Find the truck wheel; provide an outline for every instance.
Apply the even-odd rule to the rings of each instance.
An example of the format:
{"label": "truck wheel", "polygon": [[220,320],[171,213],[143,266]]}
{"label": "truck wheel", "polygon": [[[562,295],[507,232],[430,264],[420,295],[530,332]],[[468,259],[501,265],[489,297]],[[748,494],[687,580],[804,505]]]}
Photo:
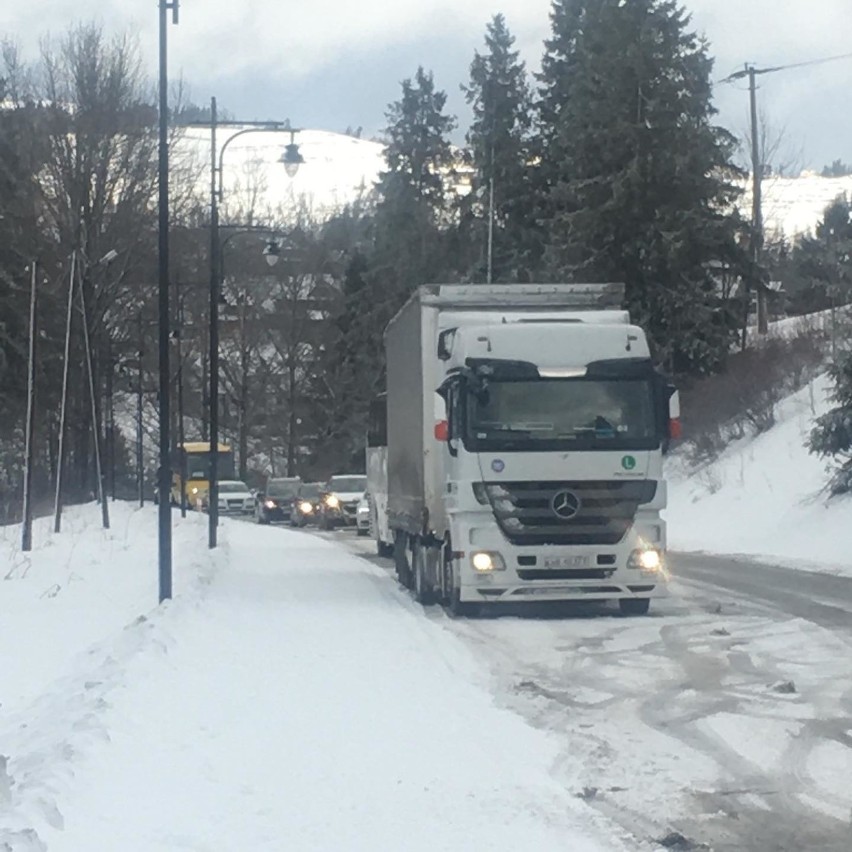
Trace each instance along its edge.
{"label": "truck wheel", "polygon": [[650,599],[644,599],[625,599],[619,600],[619,607],[622,615],[629,616],[635,616],[648,614],[650,603]]}
{"label": "truck wheel", "polygon": [[478,610],[477,605],[460,601],[460,590],[455,578],[455,572],[453,568],[453,562],[449,555],[452,551],[452,544],[448,537],[442,552],[442,569],[444,573],[443,582],[444,588],[448,590],[446,596],[442,602],[448,614],[452,617],[466,617],[476,614]]}
{"label": "truck wheel", "polygon": [[435,602],[434,590],[427,576],[427,551],[420,542],[415,541],[413,545],[412,561],[413,585],[414,597],[423,606],[430,605]]}
{"label": "truck wheel", "polygon": [[398,531],[394,531],[394,541],[393,552],[397,577],[400,583],[406,588],[412,589],[412,574],[407,555],[407,541],[408,537],[406,533]]}

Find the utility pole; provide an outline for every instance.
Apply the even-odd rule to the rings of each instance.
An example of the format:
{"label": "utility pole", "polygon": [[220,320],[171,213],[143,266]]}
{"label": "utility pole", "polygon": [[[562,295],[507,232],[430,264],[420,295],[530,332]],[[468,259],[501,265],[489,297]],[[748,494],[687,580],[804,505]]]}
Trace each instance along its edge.
{"label": "utility pole", "polygon": [[211,214],[209,312],[209,433],[208,522],[208,548],[217,548],[218,507],[218,456],[219,434],[218,400],[219,388],[219,329],[218,312],[220,287],[219,282],[219,265],[220,261],[217,174],[217,144],[216,140],[217,118],[217,105],[215,97],[211,97]]}
{"label": "utility pole", "polygon": [[115,364],[111,334],[107,339],[107,368],[106,383],[107,411],[106,426],[107,434],[106,439],[108,460],[110,475],[110,495],[113,502],[116,498],[116,463],[115,438],[114,376]]}
{"label": "utility pole", "polygon": [[762,210],[762,179],[764,168],[760,155],[758,119],[756,99],[756,68],[752,65],[747,65],[746,70],[749,80],[751,136],[752,180],[752,246],[753,282],[756,286],[758,322],[758,333],[765,336],[768,332],[767,292],[760,275],[764,240]]}
{"label": "utility pole", "polygon": [[34,422],[36,355],[37,325],[37,262],[31,261],[31,288],[29,330],[29,343],[27,404],[25,434],[25,463],[23,497],[22,551],[27,552],[32,550],[32,475],[34,451]]}
{"label": "utility pole", "polygon": [[83,282],[81,281],[79,287],[82,318],[84,344],[92,420],[92,429],[96,467],[96,474],[98,486],[98,498],[101,505],[102,515],[102,524],[104,529],[110,529],[109,511],[104,486],[104,476],[102,458],[102,445],[100,433],[100,421],[95,388],[93,362],[88,325],[88,318],[85,299]]}
{"label": "utility pole", "polygon": [[142,315],[140,308],[137,315],[138,331],[138,360],[137,383],[136,438],[136,463],[138,498],[140,508],[144,507],[144,463],[143,440],[144,435],[143,426],[143,367],[144,345]]}
{"label": "utility pole", "polygon": [[158,300],[159,362],[159,455],[158,480],[158,571],[160,603],[172,597],[172,540],[170,494],[171,483],[170,446],[170,393],[171,389],[169,357],[170,312],[169,307],[169,171],[168,126],[167,11],[171,9],[173,25],[178,23],[179,0],[159,0],[159,148],[158,171]]}
{"label": "utility pole", "polygon": [[852,58],[852,52],[842,55],[772,67],[758,69],[752,64],[745,64],[744,69],[733,73],[719,82],[727,83],[747,77],[749,82],[752,183],[752,267],[751,281],[747,283],[745,317],[742,336],[742,349],[746,348],[746,330],[749,313],[750,285],[756,290],[758,305],[758,334],[768,334],[768,308],[767,289],[762,279],[760,264],[762,260],[764,241],[764,232],[762,212],[762,179],[764,164],[760,162],[758,117],[756,99],[756,76],[780,71]]}
{"label": "utility pole", "polygon": [[178,437],[180,472],[180,510],[182,519],[186,517],[187,507],[186,493],[187,465],[186,453],[184,448],[185,440],[184,411],[183,376],[183,363],[182,340],[184,324],[184,304],[179,279],[175,283],[177,299],[176,356],[178,361],[177,380],[178,428]]}
{"label": "utility pole", "polygon": [[61,529],[62,494],[64,462],[64,444],[66,427],[68,389],[70,362],[70,346],[76,275],[76,249],[71,255],[66,321],[65,343],[64,350],[62,394],[61,398],[55,498],[54,511],[54,532],[59,533]]}

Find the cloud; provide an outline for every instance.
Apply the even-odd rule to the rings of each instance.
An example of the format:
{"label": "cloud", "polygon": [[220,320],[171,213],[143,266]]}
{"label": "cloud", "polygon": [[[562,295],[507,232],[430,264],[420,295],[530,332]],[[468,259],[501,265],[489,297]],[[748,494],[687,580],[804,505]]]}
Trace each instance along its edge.
{"label": "cloud", "polygon": [[[183,74],[199,101],[210,91],[227,94],[227,106],[243,115],[281,114],[281,104],[295,121],[299,109],[327,127],[358,126],[381,127],[388,102],[398,96],[400,79],[411,76],[419,63],[434,71],[437,84],[448,91],[453,111],[464,112],[457,86],[465,81],[474,50],[482,50],[485,25],[499,7],[530,70],[537,69],[549,30],[550,0],[503,0],[498,8],[491,0],[418,0],[372,0],[368,4],[339,0],[181,0],[181,24],[168,30],[171,75]],[[708,37],[719,80],[751,61],[761,66],[785,64],[848,52],[849,0],[821,0],[817,3],[786,0],[690,0],[683,5],[692,15],[692,28]],[[797,69],[761,77],[760,106],[805,150],[807,161],[817,166],[837,156],[852,161],[852,117],[844,110],[852,77],[852,59],[821,66]],[[2,4],[0,28],[17,37],[31,55],[47,22],[59,34],[73,21],[97,17],[111,29],[137,32],[153,76],[156,72],[157,7],[153,1],[129,3],[125,0],[40,0],[32,5]],[[741,84],[716,86],[719,122],[737,132],[747,125],[747,97]]]}

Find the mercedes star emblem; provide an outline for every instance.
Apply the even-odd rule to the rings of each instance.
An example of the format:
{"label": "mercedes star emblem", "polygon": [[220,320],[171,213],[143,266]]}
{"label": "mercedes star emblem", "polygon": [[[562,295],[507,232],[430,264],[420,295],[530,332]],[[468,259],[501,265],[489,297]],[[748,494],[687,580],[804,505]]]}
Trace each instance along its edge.
{"label": "mercedes star emblem", "polygon": [[563,490],[556,493],[551,501],[551,508],[554,514],[559,518],[563,520],[568,520],[574,517],[579,513],[581,505],[581,499],[571,491]]}

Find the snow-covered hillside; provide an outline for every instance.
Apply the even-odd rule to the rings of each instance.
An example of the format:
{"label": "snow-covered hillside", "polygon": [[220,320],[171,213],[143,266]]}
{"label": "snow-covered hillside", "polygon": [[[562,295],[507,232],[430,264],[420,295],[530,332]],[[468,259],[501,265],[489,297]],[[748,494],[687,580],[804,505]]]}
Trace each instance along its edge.
{"label": "snow-covered hillside", "polygon": [[[217,140],[222,162],[223,194],[221,209],[223,221],[235,217],[239,222],[265,221],[304,205],[319,218],[326,216],[358,198],[365,189],[370,189],[384,167],[384,146],[379,143],[342,134],[316,130],[300,130],[294,137],[304,161],[293,178],[287,176],[280,159],[290,139],[289,133],[256,130],[237,136],[245,127],[221,127],[218,132]],[[202,127],[184,128],[176,146],[175,158],[179,161],[191,161],[197,180],[196,195],[203,202],[209,198],[210,174],[210,130]]]}
{"label": "snow-covered hillside", "polygon": [[718,460],[697,470],[687,470],[679,457],[671,458],[668,519],[670,548],[677,550],[693,550],[729,554],[745,554],[777,564],[851,574],[849,555],[852,550],[852,524],[848,523],[852,502],[840,497],[829,501],[823,489],[827,479],[826,462],[808,453],[803,446],[815,417],[828,409],[829,381],[823,376],[779,405],[777,425],[763,435],[733,443]]}
{"label": "snow-covered hillside", "polygon": [[[385,165],[383,143],[320,130],[300,130],[294,138],[305,161],[293,179],[287,176],[279,160],[290,137],[288,133],[253,131],[226,142],[232,135],[247,128],[222,126],[218,133],[219,150],[227,143],[222,159],[224,190],[222,210],[225,219],[230,213],[245,222],[250,215],[257,222],[282,209],[289,210],[303,202],[318,215],[327,215],[357,198],[362,191],[371,189]],[[806,171],[799,177],[767,177],[762,184],[763,216],[767,231],[786,238],[813,231],[828,205],[841,194],[852,195],[852,177],[824,178]],[[198,198],[203,200],[209,196],[210,131],[202,127],[184,128],[176,148],[176,156],[189,156],[195,165]],[[744,193],[738,205],[744,216],[751,216],[751,182],[743,181]]]}

